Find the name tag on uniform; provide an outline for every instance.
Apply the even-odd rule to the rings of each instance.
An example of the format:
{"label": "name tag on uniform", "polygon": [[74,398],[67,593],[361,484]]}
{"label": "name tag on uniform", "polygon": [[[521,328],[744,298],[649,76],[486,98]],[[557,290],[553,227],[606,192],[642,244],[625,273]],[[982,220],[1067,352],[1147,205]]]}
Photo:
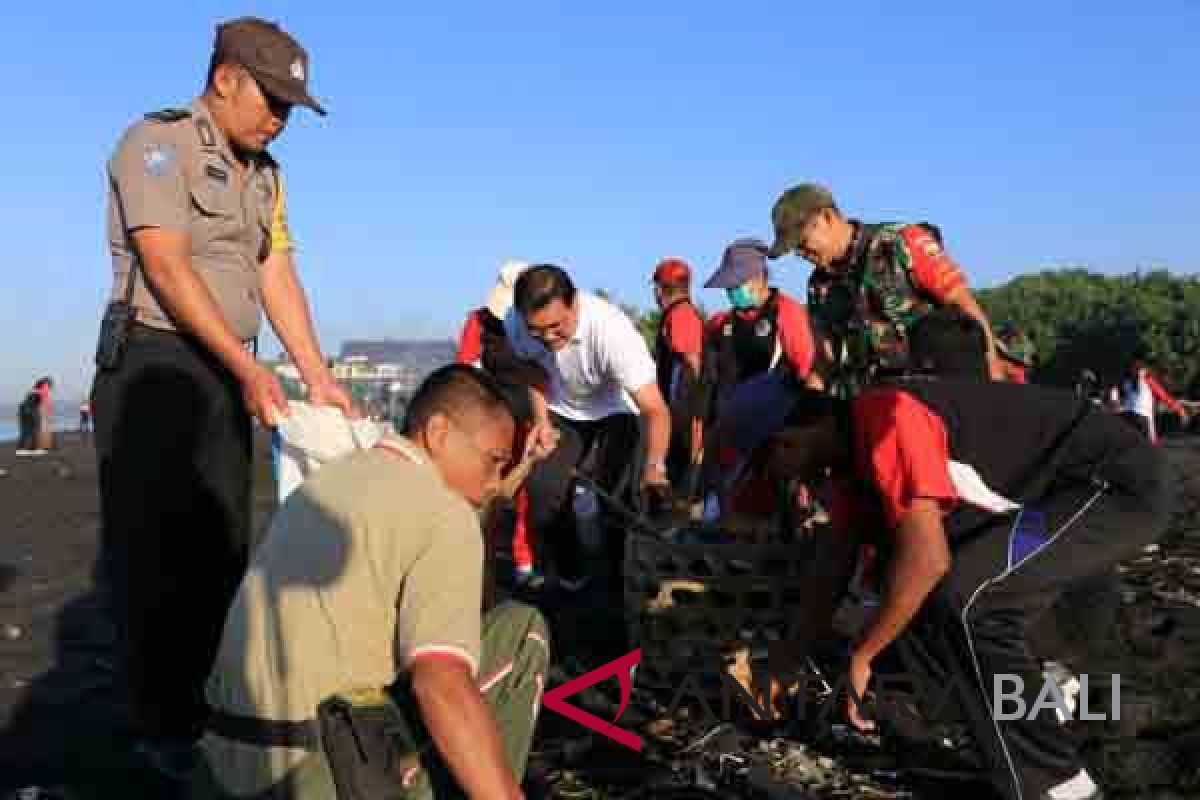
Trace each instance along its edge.
{"label": "name tag on uniform", "polygon": [[228,172],[221,168],[214,165],[207,165],[205,168],[205,172],[206,176],[221,183],[228,183]]}

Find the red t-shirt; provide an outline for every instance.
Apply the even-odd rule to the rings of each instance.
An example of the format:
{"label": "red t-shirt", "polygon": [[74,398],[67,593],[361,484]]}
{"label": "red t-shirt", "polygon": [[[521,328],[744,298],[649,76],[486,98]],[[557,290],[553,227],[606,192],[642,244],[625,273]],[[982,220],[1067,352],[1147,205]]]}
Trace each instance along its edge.
{"label": "red t-shirt", "polygon": [[[801,378],[807,377],[812,368],[815,351],[815,347],[806,307],[782,292],[777,292],[777,327],[784,358],[797,376]],[[755,321],[762,312],[762,307],[745,310],[726,310],[715,315],[710,321],[708,330],[709,336],[720,337],[725,323],[731,314],[737,314],[740,319],[748,321]]]}
{"label": "red t-shirt", "polygon": [[694,305],[689,302],[679,302],[669,308],[663,318],[662,329],[672,352],[681,355],[702,355],[704,347],[704,323]]}
{"label": "red t-shirt", "polygon": [[920,498],[936,500],[947,512],[957,503],[958,495],[949,473],[948,435],[941,419],[913,396],[894,387],[869,390],[858,397],[853,403],[854,461],[856,474],[877,489],[886,523],[894,529],[910,511],[914,500]]}
{"label": "red t-shirt", "polygon": [[955,291],[967,285],[966,277],[958,266],[927,229],[919,225],[910,225],[899,232],[909,254],[910,270],[916,284],[940,304],[944,304]]}
{"label": "red t-shirt", "polygon": [[476,309],[469,313],[460,335],[458,351],[456,357],[457,364],[478,365],[482,357],[482,325],[480,319],[481,309]]}

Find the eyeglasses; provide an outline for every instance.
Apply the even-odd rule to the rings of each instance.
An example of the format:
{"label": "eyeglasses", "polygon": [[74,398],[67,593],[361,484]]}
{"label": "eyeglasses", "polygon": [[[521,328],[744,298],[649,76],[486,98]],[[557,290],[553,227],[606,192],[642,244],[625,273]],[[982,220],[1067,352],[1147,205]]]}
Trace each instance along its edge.
{"label": "eyeglasses", "polygon": [[568,320],[565,317],[545,325],[532,325],[526,321],[526,327],[531,336],[538,339],[544,339],[550,336],[560,336],[565,332]]}

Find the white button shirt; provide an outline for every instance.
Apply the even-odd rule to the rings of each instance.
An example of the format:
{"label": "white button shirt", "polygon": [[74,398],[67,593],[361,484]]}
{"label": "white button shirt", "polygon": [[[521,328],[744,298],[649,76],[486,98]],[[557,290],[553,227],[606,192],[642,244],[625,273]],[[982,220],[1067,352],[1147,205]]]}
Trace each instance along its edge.
{"label": "white button shirt", "polygon": [[643,338],[631,319],[618,308],[599,297],[580,291],[576,295],[579,306],[579,320],[575,335],[563,350],[551,352],[530,335],[520,314],[513,308],[505,318],[506,332],[518,357],[539,363],[549,376],[546,397],[549,410],[567,419],[589,421],[638,410],[629,395],[657,380],[655,363]]}

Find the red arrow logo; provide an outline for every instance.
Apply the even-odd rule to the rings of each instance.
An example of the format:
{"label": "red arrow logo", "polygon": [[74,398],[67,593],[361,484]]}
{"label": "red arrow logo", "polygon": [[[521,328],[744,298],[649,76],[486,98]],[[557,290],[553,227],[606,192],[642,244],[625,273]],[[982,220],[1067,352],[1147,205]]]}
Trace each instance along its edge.
{"label": "red arrow logo", "polygon": [[[619,658],[545,693],[542,702],[544,706],[588,728],[638,752],[642,750],[642,739],[629,731],[615,726],[630,700],[632,685],[631,669],[640,663],[641,649],[639,648]],[[618,680],[621,692],[621,703],[616,716],[612,722],[607,722],[594,715],[575,706],[565,703],[565,699],[615,674]]]}

